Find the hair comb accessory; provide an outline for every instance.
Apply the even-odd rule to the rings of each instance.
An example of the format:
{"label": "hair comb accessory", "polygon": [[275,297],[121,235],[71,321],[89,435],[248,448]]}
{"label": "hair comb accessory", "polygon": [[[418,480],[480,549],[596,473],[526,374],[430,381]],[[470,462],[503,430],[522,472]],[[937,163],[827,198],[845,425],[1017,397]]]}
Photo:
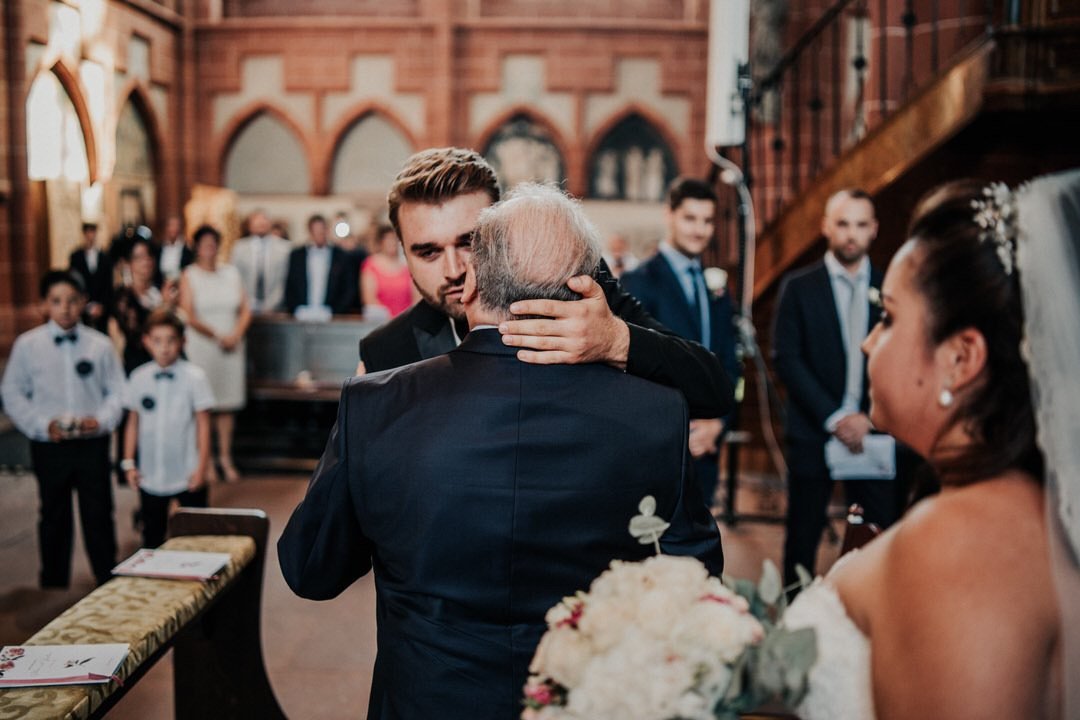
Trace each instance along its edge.
{"label": "hair comb accessory", "polygon": [[981,229],[979,237],[982,242],[993,241],[996,252],[1006,274],[1012,276],[1015,263],[1017,230],[1015,200],[1014,195],[1005,183],[992,183],[983,188],[984,199],[972,201],[972,206],[975,211],[974,220]]}

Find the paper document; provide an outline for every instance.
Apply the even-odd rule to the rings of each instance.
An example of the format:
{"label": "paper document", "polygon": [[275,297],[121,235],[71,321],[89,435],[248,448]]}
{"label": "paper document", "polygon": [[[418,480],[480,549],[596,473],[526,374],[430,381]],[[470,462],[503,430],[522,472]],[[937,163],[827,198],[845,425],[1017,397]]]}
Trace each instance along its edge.
{"label": "paper document", "polygon": [[896,470],[896,453],[895,440],[892,436],[883,434],[867,434],[863,440],[863,452],[856,454],[850,452],[846,446],[835,437],[830,438],[825,447],[825,459],[833,478],[837,480],[864,479],[890,480],[895,478]]}
{"label": "paper document", "polygon": [[128,654],[129,647],[126,643],[113,644],[52,645],[34,646],[6,646],[0,649],[0,688],[51,685],[66,685],[104,683],[113,679],[117,670]]}
{"label": "paper document", "polygon": [[205,580],[214,577],[230,560],[229,553],[220,553],[187,551],[153,550],[144,548],[139,550],[132,556],[113,569],[113,573],[117,575],[188,580]]}

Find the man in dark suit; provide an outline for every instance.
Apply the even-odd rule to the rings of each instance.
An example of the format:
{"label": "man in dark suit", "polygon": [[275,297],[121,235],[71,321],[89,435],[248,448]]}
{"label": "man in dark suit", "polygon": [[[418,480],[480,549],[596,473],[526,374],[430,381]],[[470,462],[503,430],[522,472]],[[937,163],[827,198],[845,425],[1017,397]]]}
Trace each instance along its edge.
{"label": "man in dark suit", "polygon": [[97,247],[97,224],[89,222],[82,224],[83,240],[80,248],[72,252],[69,257],[69,270],[77,274],[82,281],[86,291],[87,301],[82,318],[86,324],[102,332],[106,330],[109,311],[112,307],[114,291],[113,280],[113,262],[108,253]]}
{"label": "man in dark suit", "polygon": [[[866,253],[878,229],[872,199],[862,190],[841,190],[828,200],[821,228],[829,246],[824,259],[791,274],[782,282],[775,316],[773,351],[776,372],[787,391],[786,437],[788,472],[788,504],[784,560],[786,580],[796,580],[795,567],[799,563],[812,573],[834,481],[825,458],[825,443],[834,436],[853,453],[861,452],[864,439],[873,428],[868,417],[869,400],[862,343],[881,311],[871,303],[871,288],[880,289],[882,274],[871,266]],[[885,527],[896,518],[893,483],[880,480],[845,480],[847,500],[863,505],[866,520]]]}
{"label": "man in dark suit", "polygon": [[[676,178],[668,188],[668,203],[665,213],[667,236],[659,245],[657,254],[634,270],[622,274],[621,283],[642,305],[647,312],[682,337],[701,343],[719,358],[731,379],[738,378],[739,369],[736,353],[732,303],[724,287],[708,288],[702,269],[701,256],[714,237],[717,198],[713,187],[705,181],[692,178]],[[690,426],[690,448],[698,481],[707,504],[712,504],[718,482],[718,450],[725,423],[721,417],[693,419]]]}
{"label": "man in dark suit", "polygon": [[170,216],[166,221],[158,255],[157,267],[155,273],[155,283],[158,287],[162,287],[167,283],[178,283],[182,270],[195,261],[194,253],[188,245],[184,236],[180,218],[176,216]]}
{"label": "man in dark suit", "polygon": [[327,223],[322,215],[313,215],[308,221],[310,242],[307,246],[294,249],[289,256],[285,292],[285,303],[289,312],[294,312],[301,306],[315,307],[326,306],[335,315],[359,310],[358,258],[347,253],[339,247],[329,245]]}
{"label": "man in dark suit", "polygon": [[[401,240],[407,264],[422,301],[360,341],[360,372],[383,370],[434,357],[455,348],[469,329],[460,300],[472,230],[481,211],[501,197],[493,168],[475,152],[457,147],[425,150],[411,157],[397,176],[388,197],[389,217]],[[518,302],[512,310],[514,316],[500,324],[504,344],[519,348],[518,359],[535,363],[569,363],[604,362],[637,376],[680,389],[689,403],[690,417],[718,417],[732,409],[733,387],[716,356],[700,345],[677,336],[651,317],[632,296],[625,293],[601,261],[591,275],[571,279],[570,286],[582,299],[573,301],[538,300]]]}
{"label": "man in dark suit", "polygon": [[426,361],[350,380],[342,392],[336,428],[304,498],[286,527],[277,547],[284,577],[295,593],[314,599],[332,598],[374,567],[378,602],[378,648],[368,718],[440,718],[501,719],[518,717],[529,663],[545,627],[544,614],[561,598],[587,586],[613,559],[640,560],[652,553],[626,531],[642,497],[654,496],[659,516],[672,523],[659,542],[665,553],[696,556],[715,574],[723,564],[717,529],[687,475],[686,403],[678,392],[599,363],[546,365],[521,362],[501,338],[496,326],[510,316],[509,305],[523,298],[572,299],[566,281],[593,268],[600,259],[599,236],[576,203],[554,188],[526,184],[480,216],[461,296],[471,330],[459,348]]}

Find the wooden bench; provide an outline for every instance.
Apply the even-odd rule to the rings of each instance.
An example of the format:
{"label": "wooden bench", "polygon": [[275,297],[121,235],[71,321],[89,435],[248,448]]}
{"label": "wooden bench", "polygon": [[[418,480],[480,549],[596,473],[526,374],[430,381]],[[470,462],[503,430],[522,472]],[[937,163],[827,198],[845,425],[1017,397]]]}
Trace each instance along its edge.
{"label": "wooden bench", "polygon": [[207,582],[118,577],[99,587],[29,638],[24,645],[99,643],[127,643],[131,651],[118,672],[119,682],[90,685],[0,689],[0,717],[32,720],[102,718],[169,648],[174,650],[175,716],[178,720],[264,718],[272,720],[285,717],[274,696],[263,664],[260,630],[261,594],[268,529],[267,516],[259,510],[187,509],[180,510],[170,521],[170,538],[162,547],[166,549],[226,552],[232,559],[218,577]]}

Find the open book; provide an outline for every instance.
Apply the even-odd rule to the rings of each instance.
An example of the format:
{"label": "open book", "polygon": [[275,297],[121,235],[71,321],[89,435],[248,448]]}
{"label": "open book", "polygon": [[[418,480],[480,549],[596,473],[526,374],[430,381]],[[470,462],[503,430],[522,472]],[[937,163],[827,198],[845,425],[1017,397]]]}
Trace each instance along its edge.
{"label": "open book", "polygon": [[114,568],[113,573],[117,575],[188,580],[206,580],[214,577],[230,560],[230,555],[226,553],[188,551],[154,550],[143,548]]}
{"label": "open book", "polygon": [[33,646],[6,646],[0,649],[0,688],[48,685],[67,685],[104,683],[114,679],[117,670],[128,654],[129,647],[126,643],[114,644],[51,645]]}

